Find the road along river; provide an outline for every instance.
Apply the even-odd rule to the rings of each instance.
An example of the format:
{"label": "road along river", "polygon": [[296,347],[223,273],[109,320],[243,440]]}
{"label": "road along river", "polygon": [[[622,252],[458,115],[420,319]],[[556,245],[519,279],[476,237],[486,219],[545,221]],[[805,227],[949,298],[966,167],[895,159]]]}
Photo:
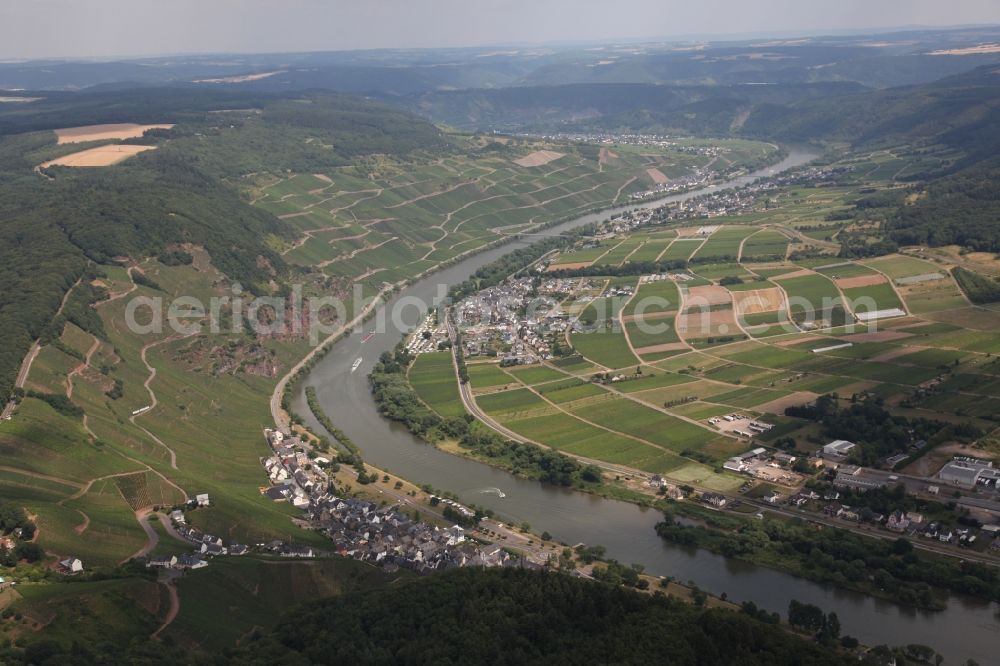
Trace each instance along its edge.
{"label": "road along river", "polygon": [[[666,544],[654,532],[661,513],[621,502],[522,479],[482,463],[446,453],[415,438],[403,427],[380,417],[369,393],[367,377],[381,353],[393,349],[405,332],[417,324],[425,314],[417,303],[432,303],[444,286],[463,281],[478,268],[531,241],[523,239],[474,255],[410,286],[388,301],[387,310],[399,312],[395,322],[388,316],[385,330],[370,336],[377,323],[373,318],[358,332],[342,338],[293,389],[292,408],[317,432],[325,432],[309,411],[304,394],[305,387],[314,385],[321,405],[333,422],[359,445],[366,461],[415,483],[455,492],[463,501],[494,510],[501,517],[516,524],[529,523],[535,532],[548,531],[559,541],[605,546],[609,556],[627,564],[642,563],[649,574],[673,576],[682,583],[691,580],[714,594],[726,593],[735,601],[749,600],[784,616],[792,598],[838,613],[845,632],[869,644],[903,645],[916,642],[933,646],[952,664],[972,657],[983,664],[995,663],[1000,642],[999,605],[953,595],[946,611],[922,612],[863,595],[824,586],[772,570],[732,560],[701,550]],[[713,190],[744,185],[759,177],[804,164],[816,154],[794,148],[781,163],[734,181],[644,204],[647,208],[691,198]],[[625,208],[592,213],[547,229],[544,233],[555,234],[606,218]]]}

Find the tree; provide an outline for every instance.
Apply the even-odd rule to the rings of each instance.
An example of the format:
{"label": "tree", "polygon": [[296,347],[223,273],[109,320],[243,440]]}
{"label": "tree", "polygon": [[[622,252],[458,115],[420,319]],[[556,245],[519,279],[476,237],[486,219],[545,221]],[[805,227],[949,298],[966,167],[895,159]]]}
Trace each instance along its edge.
{"label": "tree", "polygon": [[822,630],[826,622],[826,618],[822,610],[818,607],[811,604],[799,602],[793,599],[789,604],[788,615],[788,622],[790,626],[815,634]]}

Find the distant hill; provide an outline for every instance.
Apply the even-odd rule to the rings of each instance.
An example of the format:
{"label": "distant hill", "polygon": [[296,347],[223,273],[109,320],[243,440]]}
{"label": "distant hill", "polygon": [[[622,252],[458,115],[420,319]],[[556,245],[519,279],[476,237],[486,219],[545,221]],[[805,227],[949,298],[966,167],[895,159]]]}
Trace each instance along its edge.
{"label": "distant hill", "polygon": [[434,120],[465,129],[511,129],[526,128],[570,131],[592,129],[629,129],[634,130],[671,129],[700,133],[729,134],[741,114],[763,103],[788,104],[802,100],[860,93],[867,89],[854,82],[826,82],[802,84],[761,85],[686,86],[627,83],[597,83],[432,92],[400,99],[384,98]]}
{"label": "distant hill", "polygon": [[816,100],[804,100],[791,104],[766,103],[755,108],[741,129],[742,134],[789,141],[845,141],[857,145],[890,145],[911,142],[937,142],[966,151],[970,156],[968,163],[993,155],[1000,142],[1000,67],[991,65],[932,83]]}

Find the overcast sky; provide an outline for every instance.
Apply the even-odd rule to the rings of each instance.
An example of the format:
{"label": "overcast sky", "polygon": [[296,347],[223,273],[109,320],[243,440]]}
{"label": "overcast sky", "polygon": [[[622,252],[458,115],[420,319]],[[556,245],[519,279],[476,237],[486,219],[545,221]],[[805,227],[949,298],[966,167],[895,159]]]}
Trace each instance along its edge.
{"label": "overcast sky", "polygon": [[0,58],[173,54],[196,52],[252,52],[338,50],[363,48],[472,46],[520,43],[621,40],[675,36],[767,32],[793,33],[895,26],[1000,23],[1000,0],[420,0],[0,0]]}

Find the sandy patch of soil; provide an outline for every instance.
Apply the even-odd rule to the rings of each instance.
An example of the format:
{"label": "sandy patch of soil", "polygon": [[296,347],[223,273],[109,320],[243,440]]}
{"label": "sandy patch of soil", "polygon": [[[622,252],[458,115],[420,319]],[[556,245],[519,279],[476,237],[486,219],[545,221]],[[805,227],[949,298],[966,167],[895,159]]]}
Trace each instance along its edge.
{"label": "sandy patch of soil", "polygon": [[321,181],[329,184],[333,184],[334,182],[330,177],[324,174],[314,173],[313,177]]}
{"label": "sandy patch of soil", "polygon": [[599,151],[599,155],[598,160],[601,164],[607,163],[611,159],[615,159],[620,156],[612,150],[602,147]]}
{"label": "sandy patch of soil", "polygon": [[547,268],[547,272],[552,272],[560,270],[570,270],[589,267],[593,262],[577,262],[575,263],[569,263],[555,264],[551,265]]}
{"label": "sandy patch of soil", "polygon": [[943,465],[957,455],[975,457],[983,457],[984,451],[958,443],[945,443],[936,447],[901,470],[904,474],[929,477],[935,475]]}
{"label": "sandy patch of soil", "polygon": [[788,407],[801,405],[815,401],[819,394],[807,391],[799,391],[756,406],[753,410],[778,415],[783,415],[786,408]]}
{"label": "sandy patch of soil", "polygon": [[650,168],[646,170],[647,174],[654,183],[658,185],[668,183],[670,179],[657,168]]}
{"label": "sandy patch of soil", "polygon": [[540,151],[535,151],[525,156],[514,161],[515,164],[524,167],[532,167],[541,166],[563,157],[564,153],[548,150],[542,150]]}
{"label": "sandy patch of soil", "polygon": [[735,312],[731,309],[703,312],[695,312],[678,316],[676,323],[677,330],[683,337],[696,338],[738,334],[740,330],[735,319]]}
{"label": "sandy patch of soil", "polygon": [[780,288],[774,287],[765,289],[733,293],[733,300],[738,313],[742,315],[781,310],[784,305],[784,294]]}
{"label": "sandy patch of soil", "polygon": [[142,137],[149,129],[172,129],[174,124],[152,124],[142,125],[131,123],[122,123],[120,124],[107,124],[58,129],[54,130],[57,136],[57,144],[76,143],[101,140],[118,140]]}
{"label": "sandy patch of soil", "polygon": [[887,282],[886,276],[880,275],[866,275],[847,278],[841,278],[834,280],[835,284],[842,289],[856,288],[875,285]]}
{"label": "sandy patch of soil", "polygon": [[48,161],[40,165],[41,169],[52,166],[83,167],[102,167],[116,164],[142,152],[155,149],[155,146],[126,145],[110,145],[81,151]]}
{"label": "sandy patch of soil", "polygon": [[731,293],[724,287],[713,285],[703,285],[690,288],[685,303],[685,307],[696,307],[710,305],[718,305],[731,302]]}
{"label": "sandy patch of soil", "polygon": [[802,269],[779,275],[769,278],[773,281],[780,281],[792,278],[809,276],[814,274],[814,272],[810,270],[806,269]]}
{"label": "sandy patch of soil", "polygon": [[830,341],[830,338],[816,335],[803,335],[791,338],[783,339],[775,341],[771,344],[782,347],[794,346],[806,342],[823,342],[829,344],[836,344]]}

